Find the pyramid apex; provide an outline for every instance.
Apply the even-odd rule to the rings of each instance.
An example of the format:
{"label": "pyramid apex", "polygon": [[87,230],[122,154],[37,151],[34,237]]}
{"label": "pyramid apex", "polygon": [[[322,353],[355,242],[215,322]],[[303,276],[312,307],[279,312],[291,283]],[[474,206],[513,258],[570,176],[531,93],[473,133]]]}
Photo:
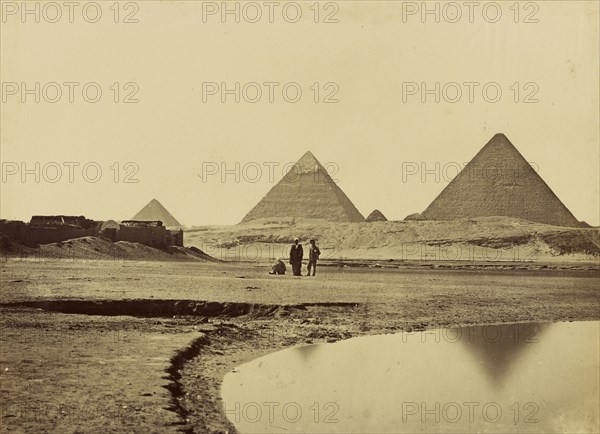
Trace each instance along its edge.
{"label": "pyramid apex", "polygon": [[309,161],[311,160],[318,161],[314,155],[309,149],[308,151],[306,151],[300,159],[299,161]]}
{"label": "pyramid apex", "polygon": [[319,162],[311,151],[306,151],[303,155],[296,163],[295,167],[297,171],[306,172],[310,172],[315,170],[321,167]]}
{"label": "pyramid apex", "polygon": [[491,138],[489,142],[492,143],[510,143],[512,144],[508,138],[504,133],[498,132],[500,133],[497,133]]}
{"label": "pyramid apex", "polygon": [[481,150],[499,147],[509,148],[516,152],[520,154],[516,148],[504,133],[499,132],[494,135],[486,144]]}

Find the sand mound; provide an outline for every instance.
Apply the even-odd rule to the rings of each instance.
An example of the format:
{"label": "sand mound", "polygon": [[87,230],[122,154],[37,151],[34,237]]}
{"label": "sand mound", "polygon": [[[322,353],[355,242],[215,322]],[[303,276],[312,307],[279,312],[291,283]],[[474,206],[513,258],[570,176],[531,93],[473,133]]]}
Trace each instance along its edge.
{"label": "sand mound", "polygon": [[7,256],[37,259],[41,260],[48,259],[71,259],[94,260],[128,260],[173,261],[217,261],[196,247],[189,248],[176,246],[170,246],[164,249],[155,248],[137,243],[121,241],[114,243],[104,238],[92,237],[82,237],[61,242],[41,245],[36,248],[28,247],[12,243],[9,249],[3,250],[3,254]]}
{"label": "sand mound", "polygon": [[448,221],[393,221],[353,223],[301,223],[289,226],[282,225],[260,226],[234,226],[186,232],[186,243],[198,246],[213,257],[229,260],[266,260],[287,256],[291,242],[296,235],[302,243],[307,243],[310,238],[316,238],[322,252],[321,259],[391,259],[536,261],[540,260],[583,261],[597,261],[600,254],[599,229],[571,228],[547,225],[514,218],[502,217],[483,217]]}

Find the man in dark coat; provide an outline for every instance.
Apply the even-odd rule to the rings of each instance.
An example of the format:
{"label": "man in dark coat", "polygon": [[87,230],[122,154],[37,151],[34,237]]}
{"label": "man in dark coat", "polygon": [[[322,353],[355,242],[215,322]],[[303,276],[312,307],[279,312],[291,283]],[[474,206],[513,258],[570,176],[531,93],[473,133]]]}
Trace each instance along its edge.
{"label": "man in dark coat", "polygon": [[292,267],[293,275],[296,276],[301,276],[301,270],[303,255],[303,248],[301,244],[299,244],[299,239],[295,237],[294,243],[291,247],[290,252],[290,263]]}
{"label": "man in dark coat", "polygon": [[309,252],[309,256],[308,269],[307,276],[310,276],[311,271],[311,267],[313,271],[312,276],[315,276],[316,272],[316,269],[317,261],[320,255],[320,250],[316,244],[315,240],[311,238],[310,243]]}

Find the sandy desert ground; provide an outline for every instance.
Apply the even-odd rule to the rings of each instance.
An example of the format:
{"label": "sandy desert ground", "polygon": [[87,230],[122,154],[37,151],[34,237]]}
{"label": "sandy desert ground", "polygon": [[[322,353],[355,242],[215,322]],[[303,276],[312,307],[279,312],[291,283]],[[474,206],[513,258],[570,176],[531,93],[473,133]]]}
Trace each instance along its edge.
{"label": "sandy desert ground", "polygon": [[267,275],[268,264],[63,259],[13,258],[1,262],[2,353],[0,363],[2,430],[8,432],[235,432],[224,415],[218,392],[223,375],[238,364],[269,352],[302,343],[331,342],[353,336],[466,325],[550,321],[599,320],[600,314],[598,283],[600,268],[597,264],[522,264],[502,265],[469,263],[469,269],[441,264],[405,264],[399,268],[381,268],[365,262],[356,266],[340,266],[335,262],[320,267],[316,278]]}

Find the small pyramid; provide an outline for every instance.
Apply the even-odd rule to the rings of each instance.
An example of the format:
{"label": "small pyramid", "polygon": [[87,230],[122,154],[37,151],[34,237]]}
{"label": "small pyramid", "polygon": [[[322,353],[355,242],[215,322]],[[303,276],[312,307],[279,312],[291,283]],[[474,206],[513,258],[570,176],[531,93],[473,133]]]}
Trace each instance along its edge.
{"label": "small pyramid", "polygon": [[370,213],[365,220],[365,221],[370,222],[383,221],[387,221],[387,219],[383,214],[382,212],[377,209],[376,209]]}
{"label": "small pyramid", "polygon": [[177,227],[181,228],[182,226],[160,202],[156,199],[152,199],[149,203],[140,210],[131,220],[148,221],[161,221],[165,227]]}
{"label": "small pyramid", "polygon": [[574,227],[579,227],[580,223],[553,192],[504,134],[496,134],[449,184],[444,189],[422,214],[427,220],[453,220],[463,218],[498,216],[507,216],[552,225]]}
{"label": "small pyramid", "polygon": [[353,204],[310,151],[305,153],[283,178],[275,185],[243,219],[242,224],[253,220],[271,218],[289,218],[320,219],[339,222],[361,222],[365,219]]}

